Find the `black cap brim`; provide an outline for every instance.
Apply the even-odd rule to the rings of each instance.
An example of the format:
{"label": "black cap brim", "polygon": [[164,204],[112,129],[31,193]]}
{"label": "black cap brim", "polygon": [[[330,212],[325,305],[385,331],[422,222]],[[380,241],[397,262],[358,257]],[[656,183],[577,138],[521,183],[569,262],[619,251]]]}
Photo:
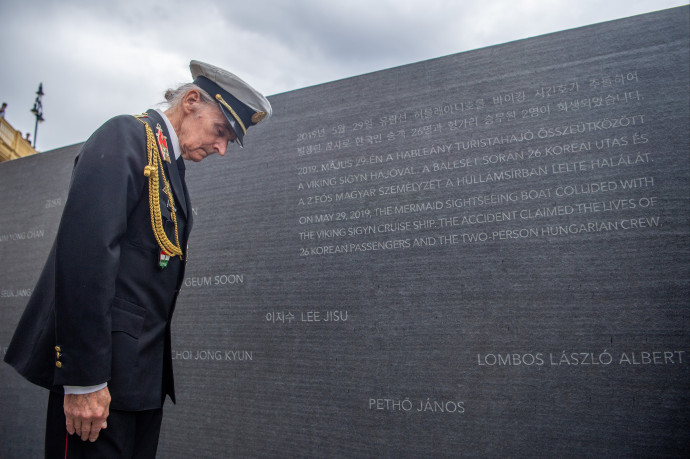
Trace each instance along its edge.
{"label": "black cap brim", "polygon": [[243,140],[244,134],[241,127],[239,126],[237,122],[232,115],[223,104],[219,102],[219,106],[224,115],[234,132],[236,136],[237,142],[240,147],[243,148]]}

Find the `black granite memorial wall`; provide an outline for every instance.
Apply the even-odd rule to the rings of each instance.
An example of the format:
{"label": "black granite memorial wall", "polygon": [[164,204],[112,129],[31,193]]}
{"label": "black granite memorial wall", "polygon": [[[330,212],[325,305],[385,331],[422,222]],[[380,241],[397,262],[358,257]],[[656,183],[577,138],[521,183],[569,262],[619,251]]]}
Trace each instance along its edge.
{"label": "black granite memorial wall", "polygon": [[[172,328],[178,405],[166,404],[159,457],[541,457],[684,456],[690,448],[690,284],[689,7],[682,7],[435,59],[273,96],[274,118],[255,129],[244,150],[187,167],[195,218],[188,267]],[[0,278],[0,345],[4,351],[55,235],[77,146],[1,165]],[[40,456],[46,394],[0,366],[0,457]]]}

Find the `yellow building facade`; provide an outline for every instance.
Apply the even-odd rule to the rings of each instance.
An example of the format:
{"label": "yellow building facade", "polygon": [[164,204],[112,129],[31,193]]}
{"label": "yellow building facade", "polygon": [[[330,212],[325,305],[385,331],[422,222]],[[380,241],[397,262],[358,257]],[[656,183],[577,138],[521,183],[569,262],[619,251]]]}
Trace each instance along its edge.
{"label": "yellow building facade", "polygon": [[35,154],[38,153],[31,145],[28,140],[24,139],[19,131],[15,130],[7,121],[4,117],[0,117],[0,162],[6,161]]}

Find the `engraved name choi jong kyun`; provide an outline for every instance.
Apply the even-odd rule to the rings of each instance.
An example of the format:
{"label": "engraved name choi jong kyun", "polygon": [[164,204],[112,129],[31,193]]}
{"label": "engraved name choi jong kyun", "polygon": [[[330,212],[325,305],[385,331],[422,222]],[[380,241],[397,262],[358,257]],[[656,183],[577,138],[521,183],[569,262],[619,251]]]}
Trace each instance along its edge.
{"label": "engraved name choi jong kyun", "polygon": [[190,350],[186,349],[184,350],[172,350],[172,356],[173,360],[188,360],[205,361],[227,361],[250,362],[254,360],[254,352],[245,350],[231,350],[209,349],[204,349]]}

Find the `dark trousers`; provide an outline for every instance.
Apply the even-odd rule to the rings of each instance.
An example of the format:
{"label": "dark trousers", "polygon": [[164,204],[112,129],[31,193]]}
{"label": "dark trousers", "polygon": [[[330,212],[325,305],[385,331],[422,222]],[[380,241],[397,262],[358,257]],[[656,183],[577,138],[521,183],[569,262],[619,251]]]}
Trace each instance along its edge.
{"label": "dark trousers", "polygon": [[120,411],[111,409],[107,421],[107,428],[100,431],[99,437],[95,442],[83,441],[76,435],[67,435],[63,405],[64,395],[51,392],[49,397],[45,441],[45,459],[58,459],[114,458],[122,459],[127,458],[150,459],[155,458],[158,442],[162,417],[162,409],[134,412]]}

